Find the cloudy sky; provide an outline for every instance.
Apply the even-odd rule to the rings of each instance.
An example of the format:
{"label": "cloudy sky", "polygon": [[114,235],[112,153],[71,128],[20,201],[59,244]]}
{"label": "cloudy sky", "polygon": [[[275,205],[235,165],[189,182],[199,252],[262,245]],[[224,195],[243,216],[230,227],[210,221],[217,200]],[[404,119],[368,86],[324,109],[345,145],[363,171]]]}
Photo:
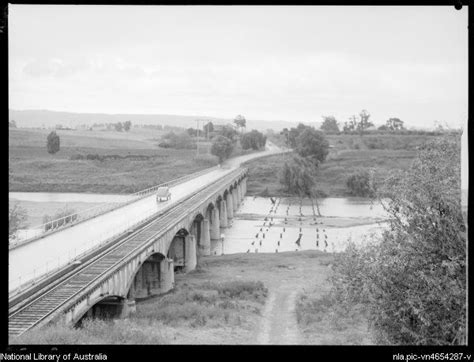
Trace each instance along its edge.
{"label": "cloudy sky", "polygon": [[9,5],[9,30],[10,108],[15,110],[34,109],[81,112],[200,115],[230,118],[242,113],[248,119],[281,120],[311,122],[320,121],[322,115],[334,115],[342,122],[362,109],[367,109],[377,125],[393,116],[405,121],[407,126],[430,127],[437,121],[456,127],[467,120],[468,70],[468,45],[467,8],[458,11],[452,7],[357,7],[209,6],[53,6]]}

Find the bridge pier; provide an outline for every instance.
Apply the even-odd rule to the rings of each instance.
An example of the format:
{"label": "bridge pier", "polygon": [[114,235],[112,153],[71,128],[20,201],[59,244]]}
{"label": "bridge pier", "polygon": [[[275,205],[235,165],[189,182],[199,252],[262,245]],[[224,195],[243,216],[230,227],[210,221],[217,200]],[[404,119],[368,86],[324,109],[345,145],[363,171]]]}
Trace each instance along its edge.
{"label": "bridge pier", "polygon": [[242,200],[242,191],[241,182],[239,182],[239,184],[237,186],[237,194],[239,202],[239,206],[241,204]]}
{"label": "bridge pier", "polygon": [[234,210],[233,203],[233,198],[232,193],[229,192],[227,195],[226,199],[227,207],[227,217],[229,221],[232,219],[233,219],[233,208]]}
{"label": "bridge pier", "polygon": [[136,313],[136,302],[133,298],[133,300],[127,299],[123,299],[121,302],[120,313],[119,318],[127,318],[131,316],[132,314]]}
{"label": "bridge pier", "polygon": [[137,272],[131,285],[129,293],[129,297],[134,298],[145,298],[154,295],[158,295],[166,292],[170,290],[174,283],[174,273],[173,260],[158,254],[154,254],[145,261]]}
{"label": "bridge pier", "polygon": [[206,256],[210,255],[211,242],[210,233],[210,220],[208,219],[203,219],[201,223],[201,231],[200,240],[199,251],[200,255],[202,255]]}
{"label": "bridge pier", "polygon": [[238,195],[237,187],[236,189],[235,187],[232,193],[233,203],[233,213],[235,214],[238,209],[240,201]]}
{"label": "bridge pier", "polygon": [[196,240],[194,235],[190,234],[185,237],[185,263],[184,267],[186,273],[187,272],[194,270],[197,264],[196,245]]}
{"label": "bridge pier", "polygon": [[160,265],[161,269],[161,293],[165,293],[172,289],[173,289],[175,280],[174,279],[174,263],[173,259],[171,259],[165,258],[161,263]]}
{"label": "bridge pier", "polygon": [[220,204],[221,205],[221,209],[219,210],[220,218],[220,228],[227,228],[228,226],[228,225],[227,204],[225,200],[222,200]]}
{"label": "bridge pier", "polygon": [[216,206],[212,211],[211,214],[211,222],[210,239],[213,240],[218,240],[220,237],[220,224],[219,211]]}

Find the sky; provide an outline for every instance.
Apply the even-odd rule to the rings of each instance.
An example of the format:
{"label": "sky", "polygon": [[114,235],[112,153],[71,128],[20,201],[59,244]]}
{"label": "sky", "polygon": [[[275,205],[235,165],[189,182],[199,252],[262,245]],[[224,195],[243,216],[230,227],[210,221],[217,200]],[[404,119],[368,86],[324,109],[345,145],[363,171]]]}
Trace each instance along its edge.
{"label": "sky", "polygon": [[95,113],[172,114],[232,118],[241,113],[248,119],[320,122],[325,115],[334,115],[341,124],[365,108],[371,115],[371,121],[379,126],[392,116],[402,119],[407,127],[433,127],[436,121],[447,127],[459,127],[468,120],[468,51],[467,6],[458,11],[452,6],[439,7],[259,6],[95,6],[73,5],[9,5],[9,107],[16,110],[35,109]]}

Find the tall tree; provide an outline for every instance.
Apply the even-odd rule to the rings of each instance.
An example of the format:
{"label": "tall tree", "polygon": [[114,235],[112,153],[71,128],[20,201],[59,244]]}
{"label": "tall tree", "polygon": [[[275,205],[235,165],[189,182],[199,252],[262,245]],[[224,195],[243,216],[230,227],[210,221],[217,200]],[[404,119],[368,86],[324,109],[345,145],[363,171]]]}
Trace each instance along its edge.
{"label": "tall tree", "polygon": [[212,122],[209,122],[203,126],[204,134],[205,132],[206,137],[208,137],[210,133],[214,131],[214,126]]}
{"label": "tall tree", "polygon": [[397,131],[405,129],[404,128],[403,121],[402,121],[398,118],[390,118],[390,119],[386,121],[386,126],[389,130],[393,131]]}
{"label": "tall tree", "polygon": [[47,136],[47,149],[48,153],[53,154],[57,153],[60,149],[60,137],[55,133],[57,132],[53,131]]}
{"label": "tall tree", "polygon": [[297,137],[296,142],[296,151],[300,156],[309,158],[316,163],[324,162],[329,151],[329,143],[325,137],[324,133],[313,128],[307,128]]}
{"label": "tall tree", "polygon": [[329,134],[330,133],[339,133],[339,127],[336,118],[333,116],[323,116],[324,121],[320,128],[320,129]]}
{"label": "tall tree", "polygon": [[233,150],[233,144],[231,140],[223,136],[219,135],[220,136],[215,137],[211,148],[211,154],[216,155],[219,159],[220,163],[221,162],[228,158],[231,154]]}
{"label": "tall tree", "polygon": [[130,130],[132,122],[129,120],[125,122],[124,122],[123,126],[124,130],[128,132]]}
{"label": "tall tree", "polygon": [[235,117],[234,122],[236,125],[236,127],[241,129],[241,133],[245,127],[246,129],[246,121],[245,117],[239,114]]}
{"label": "tall tree", "polygon": [[349,117],[349,121],[344,123],[343,130],[345,132],[352,132],[356,130],[358,124],[357,117],[356,115],[351,115],[353,116]]}
{"label": "tall tree", "polygon": [[357,129],[361,135],[362,135],[365,130],[370,127],[374,125],[369,121],[370,115],[367,110],[362,110],[359,114],[360,120],[358,124],[357,125]]}

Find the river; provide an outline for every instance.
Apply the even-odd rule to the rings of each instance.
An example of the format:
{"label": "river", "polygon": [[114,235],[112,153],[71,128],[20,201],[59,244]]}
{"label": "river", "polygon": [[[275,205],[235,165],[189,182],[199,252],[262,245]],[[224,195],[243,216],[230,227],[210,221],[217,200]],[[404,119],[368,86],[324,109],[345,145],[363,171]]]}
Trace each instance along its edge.
{"label": "river", "polygon": [[[369,235],[380,235],[386,224],[387,215],[380,204],[359,198],[330,198],[318,199],[317,204],[312,204],[311,199],[283,198],[274,198],[274,205],[270,198],[254,197],[245,197],[232,222],[232,227],[224,230],[224,242],[213,242],[211,248],[214,255],[253,252],[277,252],[315,249],[330,252],[342,252],[350,239],[359,245],[369,240]],[[127,201],[127,195],[104,194],[56,193],[9,192],[10,202],[16,202],[27,210],[29,226],[41,224],[43,215],[47,214],[51,215],[66,206],[78,211],[99,205]]]}
{"label": "river", "polygon": [[328,198],[318,200],[318,205],[313,205],[310,199],[281,198],[274,198],[274,204],[270,198],[252,197],[246,197],[233,219],[232,226],[224,231],[224,241],[212,242],[211,251],[214,255],[253,252],[271,253],[289,251],[312,250],[319,250],[329,252],[342,252],[350,241],[361,245],[380,235],[387,225],[387,215],[382,206],[378,203],[373,204],[365,199],[351,198]]}

